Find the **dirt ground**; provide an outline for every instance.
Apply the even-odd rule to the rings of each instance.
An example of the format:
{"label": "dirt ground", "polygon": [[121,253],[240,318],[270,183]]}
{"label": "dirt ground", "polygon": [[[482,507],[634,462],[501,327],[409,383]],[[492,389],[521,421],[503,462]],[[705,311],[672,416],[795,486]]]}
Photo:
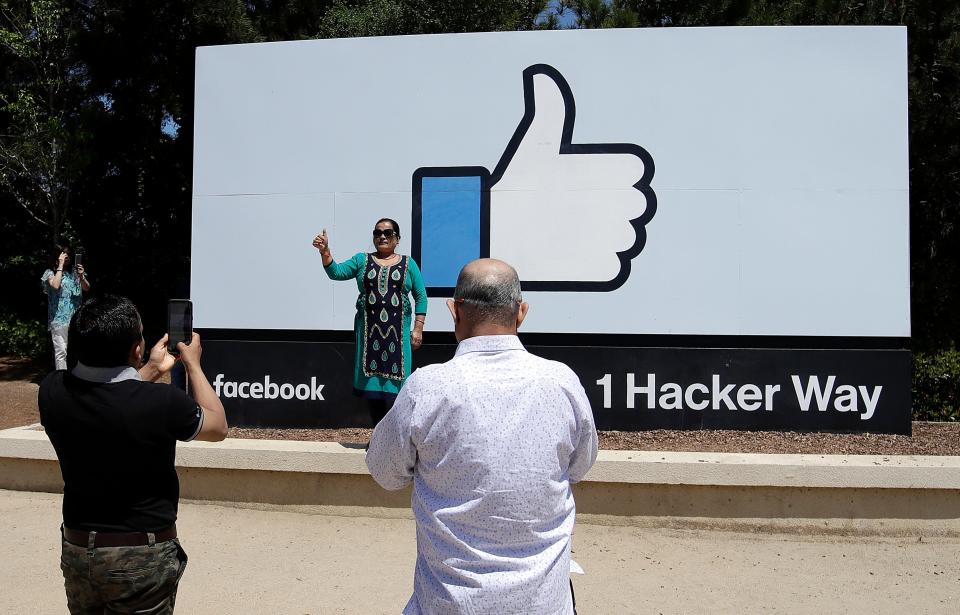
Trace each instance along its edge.
{"label": "dirt ground", "polygon": [[[851,434],[714,430],[656,430],[640,432],[600,432],[600,447],[609,450],[647,450],[670,451],[794,454],[927,455],[960,456],[960,423],[913,422],[913,436],[873,434]],[[46,367],[20,359],[0,357],[0,429],[39,423],[37,405],[37,387],[46,372]],[[263,429],[231,428],[228,436],[234,438],[305,440],[363,444],[369,440],[370,430],[361,428],[329,429]]]}

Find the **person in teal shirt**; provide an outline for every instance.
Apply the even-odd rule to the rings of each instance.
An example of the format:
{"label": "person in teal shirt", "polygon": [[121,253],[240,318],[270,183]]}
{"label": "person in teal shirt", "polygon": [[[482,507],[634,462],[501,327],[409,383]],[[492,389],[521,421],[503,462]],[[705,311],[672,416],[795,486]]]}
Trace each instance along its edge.
{"label": "person in teal shirt", "polygon": [[70,321],[74,313],[82,302],[83,292],[91,289],[83,267],[80,263],[71,271],[67,269],[70,259],[70,246],[58,246],[51,258],[52,267],[45,270],[41,278],[41,286],[48,299],[48,316],[47,321],[53,344],[55,369],[64,371],[67,367],[67,341]]}
{"label": "person in teal shirt", "polygon": [[[312,243],[320,252],[325,272],[332,281],[355,279],[359,290],[354,327],[356,343],[353,386],[355,394],[368,400],[372,422],[374,427],[389,410],[403,383],[412,371],[412,352],[420,347],[428,305],[427,296],[419,268],[413,258],[395,253],[401,237],[398,222],[383,217],[376,223],[373,233],[374,253],[356,253],[351,259],[338,263],[332,258],[326,228]],[[409,297],[412,293],[414,302],[412,309]]]}

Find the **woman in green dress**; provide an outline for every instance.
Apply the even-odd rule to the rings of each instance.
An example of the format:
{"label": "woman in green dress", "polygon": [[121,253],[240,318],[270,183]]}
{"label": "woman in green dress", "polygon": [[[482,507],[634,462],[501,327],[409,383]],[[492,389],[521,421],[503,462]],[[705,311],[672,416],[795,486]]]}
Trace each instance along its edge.
{"label": "woman in green dress", "polygon": [[[420,347],[428,302],[420,271],[413,259],[396,253],[400,238],[399,224],[392,219],[384,218],[378,221],[373,231],[373,242],[376,252],[358,253],[348,260],[337,263],[331,255],[326,228],[312,243],[320,252],[325,272],[331,280],[355,279],[359,290],[354,326],[356,345],[354,372],[354,394],[367,399],[374,427],[390,408],[404,381],[412,372],[412,351]],[[414,302],[412,308],[409,296],[412,292]]]}

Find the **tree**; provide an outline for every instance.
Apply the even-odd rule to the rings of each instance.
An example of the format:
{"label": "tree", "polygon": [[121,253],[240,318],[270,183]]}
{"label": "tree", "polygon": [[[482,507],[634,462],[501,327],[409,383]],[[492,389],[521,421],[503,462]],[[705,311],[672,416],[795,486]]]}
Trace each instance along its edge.
{"label": "tree", "polygon": [[52,0],[33,0],[29,2],[12,2],[4,0],[0,5],[0,45],[10,67],[0,95],[0,108],[5,126],[0,139],[0,185],[33,220],[46,227],[51,244],[58,242],[66,221],[71,199],[71,183],[83,169],[85,160],[76,146],[86,138],[77,121],[85,101],[78,93],[82,86],[85,71],[73,59],[73,19],[69,10]]}
{"label": "tree", "polygon": [[112,292],[130,297],[141,311],[148,338],[161,335],[167,298],[189,294],[191,201],[195,56],[197,46],[257,41],[244,0],[152,0],[146,3],[123,0],[87,0],[74,48],[78,61],[86,67],[89,96],[100,103],[97,110],[84,118],[91,136],[85,146],[89,161],[84,173],[74,184],[71,224],[84,243],[96,292]]}
{"label": "tree", "polygon": [[332,1],[328,0],[247,0],[246,5],[248,14],[259,38],[266,41],[275,41],[313,38],[319,30],[321,22]]}
{"label": "tree", "polygon": [[431,0],[364,0],[360,2],[337,0],[324,16],[319,33],[320,38],[364,36],[519,30],[530,30],[538,27],[540,17],[547,8],[548,0],[449,0],[442,2]]}
{"label": "tree", "polygon": [[570,11],[574,17],[576,27],[589,29],[602,28],[622,28],[635,27],[639,25],[639,20],[636,12],[632,10],[621,0],[615,0],[611,2],[604,0],[559,0],[555,10],[561,14]]}

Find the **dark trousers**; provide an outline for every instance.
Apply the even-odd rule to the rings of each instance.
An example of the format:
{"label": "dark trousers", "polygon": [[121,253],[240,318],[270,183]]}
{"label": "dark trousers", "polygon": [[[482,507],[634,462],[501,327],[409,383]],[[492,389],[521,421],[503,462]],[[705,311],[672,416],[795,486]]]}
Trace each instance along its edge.
{"label": "dark trousers", "polygon": [[62,540],[61,568],[63,573],[68,607],[71,615],[107,615],[135,613],[154,615],[171,615],[174,611],[176,592],[187,562],[187,557],[177,539],[146,546],[103,547],[93,548],[79,546]]}
{"label": "dark trousers", "polygon": [[393,398],[389,399],[380,399],[368,398],[366,400],[371,419],[372,427],[375,428],[388,412],[392,406],[395,400]]}

